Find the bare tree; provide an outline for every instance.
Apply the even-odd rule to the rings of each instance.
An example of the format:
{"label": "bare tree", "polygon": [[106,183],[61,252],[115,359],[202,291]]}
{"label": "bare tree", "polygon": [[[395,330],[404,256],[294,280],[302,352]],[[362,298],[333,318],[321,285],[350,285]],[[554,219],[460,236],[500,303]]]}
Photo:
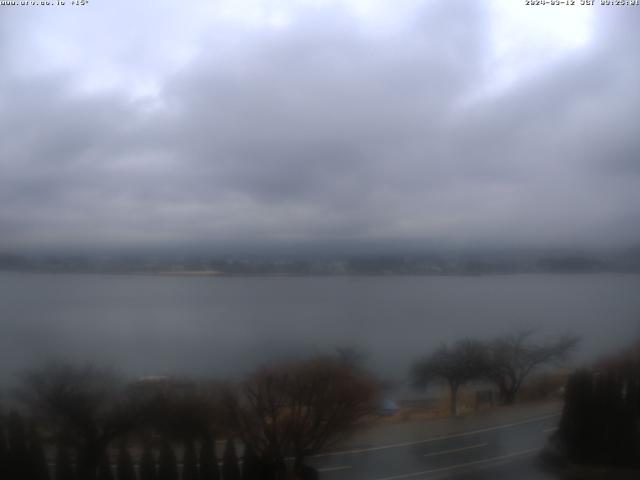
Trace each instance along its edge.
{"label": "bare tree", "polygon": [[[325,449],[343,433],[371,411],[376,391],[376,385],[368,376],[347,366],[336,357],[319,357],[307,361],[287,364],[275,368],[263,369],[252,375],[249,379],[230,400],[230,407],[240,436],[275,472],[275,478],[290,478],[291,473],[299,474],[303,467],[305,458]],[[294,457],[293,465],[287,468],[284,461],[288,457]]]}
{"label": "bare tree", "polygon": [[63,364],[53,364],[29,372],[25,377],[21,395],[30,407],[35,417],[47,422],[58,436],[77,448],[79,461],[78,469],[80,478],[88,480],[94,479],[99,465],[111,441],[133,428],[139,415],[137,409],[122,398],[119,379],[111,370],[87,366],[79,367]]}
{"label": "bare tree", "polygon": [[431,355],[419,361],[413,366],[412,373],[414,384],[418,387],[424,388],[432,382],[444,382],[450,387],[450,408],[453,415],[457,414],[457,402],[459,387],[471,381],[481,378],[485,372],[487,355],[485,345],[481,342],[473,340],[461,340],[451,346],[443,345]]}
{"label": "bare tree", "polygon": [[496,384],[499,390],[501,401],[507,404],[513,403],[519,390],[527,376],[538,367],[547,364],[553,364],[563,361],[574,348],[578,341],[577,337],[565,336],[555,340],[542,343],[537,343],[532,340],[533,330],[526,330],[499,338],[489,344],[487,369],[485,374],[486,378]]}
{"label": "bare tree", "polygon": [[213,381],[199,382],[182,378],[166,377],[153,377],[142,379],[127,385],[128,396],[137,403],[145,406],[144,424],[140,426],[149,429],[173,441],[197,441],[214,433],[214,429],[218,429],[225,426],[225,421],[223,409],[223,393],[227,388],[221,384]]}
{"label": "bare tree", "polygon": [[335,347],[335,354],[340,362],[347,367],[356,370],[363,370],[367,356],[366,352],[358,346],[353,344],[348,344],[346,345]]}

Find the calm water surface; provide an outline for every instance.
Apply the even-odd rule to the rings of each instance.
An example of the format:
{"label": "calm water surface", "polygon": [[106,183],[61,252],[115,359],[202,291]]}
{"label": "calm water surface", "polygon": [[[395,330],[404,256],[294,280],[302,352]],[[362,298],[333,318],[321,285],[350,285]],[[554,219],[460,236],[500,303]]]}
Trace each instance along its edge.
{"label": "calm water surface", "polygon": [[355,345],[367,352],[370,366],[391,377],[402,378],[412,360],[442,342],[465,336],[487,337],[527,326],[537,327],[542,334],[577,333],[584,337],[577,358],[584,361],[640,336],[640,275],[515,275],[467,277],[347,277],[291,278],[189,278],[183,277],[0,273],[0,378],[5,379],[26,366],[54,358],[89,360],[116,365],[134,375],[172,373],[225,377],[246,371],[257,364],[271,359],[326,351],[337,345]]}

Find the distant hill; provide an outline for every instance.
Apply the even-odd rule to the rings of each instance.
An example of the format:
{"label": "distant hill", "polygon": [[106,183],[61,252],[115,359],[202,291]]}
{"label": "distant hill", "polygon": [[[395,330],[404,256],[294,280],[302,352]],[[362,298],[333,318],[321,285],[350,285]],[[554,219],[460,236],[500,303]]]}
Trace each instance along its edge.
{"label": "distant hill", "polygon": [[640,272],[640,245],[627,249],[604,253],[590,253],[565,251],[536,253],[529,252],[453,253],[397,254],[301,255],[203,255],[146,255],[142,254],[114,255],[26,255],[7,253],[0,254],[0,270],[9,271],[42,272],[170,274],[189,275],[241,275],[264,276],[289,275],[470,275],[528,273],[585,273],[608,272]]}

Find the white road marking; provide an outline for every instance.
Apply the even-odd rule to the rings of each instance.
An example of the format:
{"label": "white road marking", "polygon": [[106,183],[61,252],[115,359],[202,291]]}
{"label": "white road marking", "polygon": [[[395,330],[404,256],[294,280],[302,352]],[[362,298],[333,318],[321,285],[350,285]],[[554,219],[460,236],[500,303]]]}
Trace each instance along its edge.
{"label": "white road marking", "polygon": [[444,455],[468,450],[473,449],[480,448],[488,446],[487,442],[482,444],[472,445],[470,446],[453,449],[441,451],[437,452],[427,453],[422,456],[426,457],[430,457]]}
{"label": "white road marking", "polygon": [[337,467],[318,468],[317,471],[320,472],[329,472],[345,470],[350,469],[353,467],[351,466],[335,466]]}
{"label": "white road marking", "polygon": [[[508,458],[501,460],[497,460],[494,462],[490,462],[480,465],[476,465],[471,469],[466,470],[476,472],[481,470],[485,470],[498,468],[508,464],[514,460],[516,460],[512,458]],[[428,480],[434,480],[451,478],[452,475],[456,475],[456,471],[445,471],[428,476]],[[461,472],[464,473],[464,468]]]}
{"label": "white road marking", "polygon": [[330,456],[365,453],[375,451],[410,446],[426,443],[455,438],[459,438],[513,427],[546,420],[560,416],[560,413],[527,419],[522,421],[466,432],[455,434],[432,437],[416,441],[391,444],[373,447],[324,453],[315,455],[315,458]]}
{"label": "white road marking", "polygon": [[463,463],[450,466],[417,472],[386,477],[375,479],[378,480],[397,480],[444,472],[456,469],[472,466],[480,465],[492,462],[497,462],[515,457],[522,456],[539,451],[539,448],[524,450],[496,457],[470,462]]}

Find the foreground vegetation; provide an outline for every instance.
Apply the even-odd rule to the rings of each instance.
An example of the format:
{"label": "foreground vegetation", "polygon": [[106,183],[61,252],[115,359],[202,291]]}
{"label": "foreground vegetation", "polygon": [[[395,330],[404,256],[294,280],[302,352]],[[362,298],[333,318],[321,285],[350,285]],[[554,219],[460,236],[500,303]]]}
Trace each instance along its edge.
{"label": "foreground vegetation", "polygon": [[[35,370],[27,374],[19,393],[28,421],[15,411],[5,418],[7,437],[0,433],[0,478],[14,480],[45,480],[49,478],[42,438],[50,445],[55,445],[55,480],[105,480],[115,478],[125,480],[136,478],[133,463],[139,464],[139,480],[216,479],[231,480],[315,478],[315,472],[305,464],[305,458],[326,448],[374,408],[377,389],[376,383],[364,372],[347,364],[340,357],[318,357],[307,361],[291,363],[257,371],[240,385],[199,384],[162,377],[147,378],[127,384],[111,371],[88,366],[56,365]],[[227,438],[221,470],[215,448],[215,438]],[[242,445],[243,466],[239,465],[234,438]]]}
{"label": "foreground vegetation", "polygon": [[601,466],[630,467],[640,468],[640,344],[624,353],[600,362],[592,368],[580,370],[571,375],[567,384],[564,409],[558,431],[552,442],[555,460],[564,463]]}
{"label": "foreground vegetation", "polygon": [[[16,394],[17,403],[10,413],[0,415],[0,480],[284,480],[317,478],[317,473],[305,463],[308,457],[325,450],[361,421],[377,414],[382,385],[362,367],[356,352],[345,349],[337,353],[256,370],[241,383],[195,382],[166,377],[146,377],[127,383],[111,369],[63,364],[47,365],[26,373]],[[572,463],[640,467],[640,347],[633,351],[601,362],[590,370],[579,370],[571,375],[566,390],[565,406],[559,430],[553,441],[556,457]],[[478,382],[494,385],[503,404],[514,403],[530,374],[544,365],[559,365],[575,347],[578,339],[568,336],[545,342],[535,341],[530,330],[486,341],[464,340],[441,347],[414,364],[411,371],[415,385],[424,386],[435,381],[444,382],[450,389],[451,413],[457,414],[458,390],[467,383]]]}

